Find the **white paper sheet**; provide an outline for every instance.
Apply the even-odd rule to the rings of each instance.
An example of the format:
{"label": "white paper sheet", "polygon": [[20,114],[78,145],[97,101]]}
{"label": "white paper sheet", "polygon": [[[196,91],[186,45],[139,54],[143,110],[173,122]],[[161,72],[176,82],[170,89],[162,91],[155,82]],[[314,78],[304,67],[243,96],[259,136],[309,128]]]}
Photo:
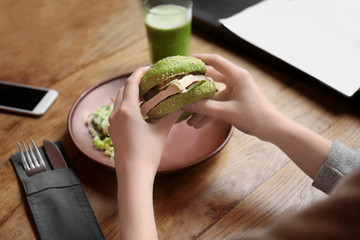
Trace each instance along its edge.
{"label": "white paper sheet", "polygon": [[266,0],[246,9],[239,13],[226,19],[219,20],[223,25],[243,39],[281,59],[348,96],[352,96],[360,87],[360,0]]}

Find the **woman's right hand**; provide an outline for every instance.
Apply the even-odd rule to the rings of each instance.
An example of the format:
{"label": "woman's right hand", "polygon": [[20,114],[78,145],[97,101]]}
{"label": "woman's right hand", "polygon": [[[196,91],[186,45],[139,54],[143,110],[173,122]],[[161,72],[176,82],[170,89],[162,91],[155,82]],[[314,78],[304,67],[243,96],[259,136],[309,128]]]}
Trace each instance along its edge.
{"label": "woman's right hand", "polygon": [[277,121],[282,116],[279,112],[264,96],[258,88],[253,80],[251,75],[244,69],[234,64],[218,55],[210,54],[199,54],[194,56],[204,61],[208,66],[207,75],[213,78],[217,82],[221,82],[226,85],[226,89],[216,93],[214,99],[203,99],[184,107],[184,110],[196,113],[188,120],[188,125],[199,128],[208,122],[214,117],[228,122],[240,130],[246,133],[261,138],[259,139],[267,140],[269,121]]}

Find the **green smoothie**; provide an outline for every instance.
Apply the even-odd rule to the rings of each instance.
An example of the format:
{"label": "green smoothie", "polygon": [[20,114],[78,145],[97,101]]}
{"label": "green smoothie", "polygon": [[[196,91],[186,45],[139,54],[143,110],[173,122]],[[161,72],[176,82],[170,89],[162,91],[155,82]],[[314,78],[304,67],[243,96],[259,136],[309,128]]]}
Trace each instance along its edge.
{"label": "green smoothie", "polygon": [[181,55],[188,56],[190,52],[191,23],[191,12],[189,13],[187,9],[181,6],[169,4],[164,4],[151,8],[148,12],[145,19],[152,61],[154,63],[163,58],[168,56]]}

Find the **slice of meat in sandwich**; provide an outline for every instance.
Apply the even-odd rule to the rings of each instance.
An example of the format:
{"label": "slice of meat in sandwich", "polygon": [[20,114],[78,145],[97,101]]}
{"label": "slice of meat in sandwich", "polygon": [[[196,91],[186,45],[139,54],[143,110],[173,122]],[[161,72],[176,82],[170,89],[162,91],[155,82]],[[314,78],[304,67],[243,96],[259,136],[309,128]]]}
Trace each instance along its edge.
{"label": "slice of meat in sandwich", "polygon": [[195,83],[206,79],[207,78],[203,75],[186,75],[180,79],[176,79],[172,81],[160,91],[153,97],[141,105],[141,112],[144,117],[146,116],[148,112],[160,102],[171,96],[175,94],[182,93],[186,92],[188,87]]}

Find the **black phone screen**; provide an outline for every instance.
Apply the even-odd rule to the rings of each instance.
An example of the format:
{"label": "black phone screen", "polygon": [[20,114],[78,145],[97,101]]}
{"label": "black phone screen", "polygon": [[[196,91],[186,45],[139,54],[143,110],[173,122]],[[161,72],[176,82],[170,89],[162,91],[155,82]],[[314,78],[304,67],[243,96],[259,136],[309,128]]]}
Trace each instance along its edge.
{"label": "black phone screen", "polygon": [[32,110],[36,107],[40,100],[44,97],[47,92],[46,90],[36,89],[19,86],[8,85],[6,84],[0,83],[0,105],[28,110]]}

